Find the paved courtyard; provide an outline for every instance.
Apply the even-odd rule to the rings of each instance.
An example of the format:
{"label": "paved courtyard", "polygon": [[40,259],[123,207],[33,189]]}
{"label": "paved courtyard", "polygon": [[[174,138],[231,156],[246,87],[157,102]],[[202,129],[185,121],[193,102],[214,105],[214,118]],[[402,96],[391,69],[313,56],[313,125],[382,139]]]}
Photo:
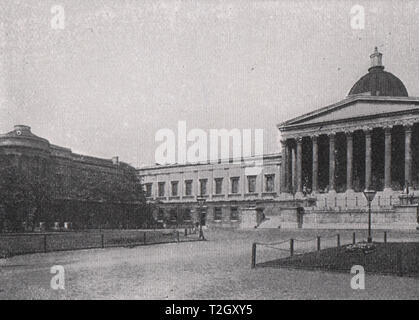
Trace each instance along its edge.
{"label": "paved courtyard", "polygon": [[[419,279],[366,274],[366,290],[351,290],[350,283],[352,275],[348,274],[286,269],[262,268],[251,269],[251,245],[253,241],[266,242],[275,242],[292,238],[309,240],[319,235],[330,240],[322,242],[324,246],[333,246],[336,241],[334,237],[337,231],[328,230],[316,231],[287,231],[272,229],[266,230],[232,231],[206,231],[207,242],[176,243],[126,248],[113,248],[26,255],[0,260],[0,299],[137,299],[419,299]],[[65,290],[51,290],[50,282],[53,275],[49,271],[53,265],[63,265],[65,272]],[[388,236],[388,241],[419,241],[419,232],[401,232],[391,231]],[[258,250],[258,262],[285,256],[287,252],[266,247]],[[316,249],[316,241],[296,243],[296,250]],[[339,231],[342,243],[350,243],[353,231]],[[376,232],[377,240],[382,241],[382,233]],[[365,230],[357,234],[360,240],[365,234]]]}

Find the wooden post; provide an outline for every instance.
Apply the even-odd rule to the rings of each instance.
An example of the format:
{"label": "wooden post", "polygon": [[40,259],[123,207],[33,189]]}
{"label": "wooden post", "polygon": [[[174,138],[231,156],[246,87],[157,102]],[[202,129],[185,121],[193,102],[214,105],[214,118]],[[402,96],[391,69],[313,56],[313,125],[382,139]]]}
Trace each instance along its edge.
{"label": "wooden post", "polygon": [[44,251],[46,254],[47,250],[47,236],[45,233],[43,241],[44,243]]}
{"label": "wooden post", "polygon": [[146,243],[146,232],[144,232],[143,235],[143,242],[145,246]]}
{"label": "wooden post", "polygon": [[357,233],[353,232],[353,241],[352,241],[354,245],[356,242],[356,234]]}
{"label": "wooden post", "polygon": [[321,238],[319,235],[317,238],[317,251],[320,251],[321,249]]}
{"label": "wooden post", "polygon": [[104,248],[104,235],[102,232],[101,237],[101,248]]}
{"label": "wooden post", "polygon": [[403,274],[402,258],[402,254],[401,250],[398,250],[397,253],[397,271],[399,276],[402,276]]}
{"label": "wooden post", "polygon": [[293,256],[294,254],[294,239],[291,238],[290,241],[290,256]]}
{"label": "wooden post", "polygon": [[256,248],[257,244],[255,243],[253,243],[252,246],[252,252],[251,263],[251,267],[253,270],[256,266]]}
{"label": "wooden post", "polygon": [[340,247],[340,234],[337,234],[337,247]]}
{"label": "wooden post", "polygon": [[384,231],[384,243],[387,243],[387,231]]}
{"label": "wooden post", "polygon": [[180,242],[180,232],[178,231],[176,231],[176,234],[177,242]]}

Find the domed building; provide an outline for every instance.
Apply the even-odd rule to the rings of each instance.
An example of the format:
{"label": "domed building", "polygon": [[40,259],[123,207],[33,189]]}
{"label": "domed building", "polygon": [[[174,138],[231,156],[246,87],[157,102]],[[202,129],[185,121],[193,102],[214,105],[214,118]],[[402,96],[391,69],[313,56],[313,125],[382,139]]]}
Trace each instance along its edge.
{"label": "domed building", "polygon": [[416,228],[418,219],[419,181],[419,98],[409,96],[406,87],[398,77],[387,71],[382,63],[382,55],[376,47],[371,57],[371,66],[366,74],[353,85],[345,99],[336,103],[287,121],[277,126],[282,136],[281,185],[281,197],[283,201],[295,196],[304,208],[304,214],[290,213],[289,217],[283,219],[293,225],[298,224],[305,227],[324,228],[365,227],[367,202],[363,194],[364,189],[377,191],[372,203],[374,219],[378,228]]}
{"label": "domed building", "polygon": [[[246,168],[251,165],[251,159],[243,159],[237,163],[221,160],[217,163],[156,165],[138,169],[138,173],[145,185],[147,200],[159,208],[155,213],[156,220],[174,223],[193,221],[212,227],[245,228],[367,228],[368,215],[367,202],[362,191],[373,188],[376,194],[372,204],[373,227],[384,229],[414,229],[418,226],[419,176],[419,98],[410,97],[404,84],[398,77],[385,70],[382,61],[382,55],[377,48],[371,55],[371,64],[367,74],[356,81],[345,98],[338,102],[292,119],[278,125],[282,138],[282,154],[268,155],[263,156],[263,168],[257,173],[250,174]],[[204,206],[197,202],[200,197]]]}

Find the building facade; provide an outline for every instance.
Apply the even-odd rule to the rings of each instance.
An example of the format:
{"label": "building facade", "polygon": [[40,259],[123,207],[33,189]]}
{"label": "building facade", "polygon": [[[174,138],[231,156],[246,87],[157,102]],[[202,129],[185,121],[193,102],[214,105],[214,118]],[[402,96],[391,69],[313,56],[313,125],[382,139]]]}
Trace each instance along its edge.
{"label": "building facade", "polygon": [[30,231],[42,225],[45,229],[61,229],[65,227],[69,229],[124,227],[128,224],[133,225],[133,221],[139,213],[137,209],[138,190],[134,190],[134,183],[137,178],[135,169],[129,165],[119,161],[117,157],[110,159],[104,159],[73,153],[70,149],[50,144],[48,140],[34,135],[28,126],[16,125],[13,131],[0,135],[0,187],[1,191],[0,202],[0,231]]}
{"label": "building facade", "polygon": [[[148,202],[156,205],[155,219],[161,223],[167,225],[196,223],[201,221],[204,226],[235,227],[257,226],[263,219],[263,215],[274,210],[274,200],[278,197],[279,189],[280,155],[275,154],[263,156],[263,166],[255,167],[254,162],[260,162],[259,158],[242,159],[238,161],[227,160],[217,163],[174,165],[163,166],[159,165],[138,169]],[[199,196],[205,199],[205,204],[201,207],[197,200]]]}
{"label": "building facade", "polygon": [[[178,166],[152,166],[138,171],[148,189],[149,201],[153,201],[160,208],[158,216],[161,221],[169,217],[173,222],[186,211],[186,216],[200,211],[196,200],[202,191],[199,184],[205,180],[206,186],[204,194],[207,198],[205,211],[206,223],[212,226],[306,228],[367,228],[367,202],[362,191],[374,189],[377,193],[372,203],[372,221],[377,228],[415,229],[418,225],[419,207],[419,98],[409,96],[406,88],[400,79],[383,69],[382,54],[376,49],[370,57],[371,63],[368,73],[356,82],[345,99],[334,104],[287,121],[277,126],[281,133],[281,154],[264,159],[262,173],[258,177],[247,176],[244,165],[235,166],[214,164]],[[274,178],[274,192],[267,191],[268,179],[271,174]],[[256,190],[249,190],[249,181],[255,181]],[[217,194],[217,185],[222,182],[222,194]],[[236,184],[239,191],[231,192]]]}

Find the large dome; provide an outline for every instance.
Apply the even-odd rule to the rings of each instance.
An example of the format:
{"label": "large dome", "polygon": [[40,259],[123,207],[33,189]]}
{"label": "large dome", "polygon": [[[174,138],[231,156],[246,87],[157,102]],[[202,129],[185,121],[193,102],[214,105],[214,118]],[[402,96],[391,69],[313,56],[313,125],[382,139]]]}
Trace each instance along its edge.
{"label": "large dome", "polygon": [[348,96],[355,95],[359,95],[386,96],[407,97],[408,93],[406,88],[400,79],[391,73],[384,71],[384,67],[381,62],[382,58],[382,54],[378,52],[377,48],[375,48],[375,52],[371,55],[371,66],[368,73],[359,79],[351,89]]}

